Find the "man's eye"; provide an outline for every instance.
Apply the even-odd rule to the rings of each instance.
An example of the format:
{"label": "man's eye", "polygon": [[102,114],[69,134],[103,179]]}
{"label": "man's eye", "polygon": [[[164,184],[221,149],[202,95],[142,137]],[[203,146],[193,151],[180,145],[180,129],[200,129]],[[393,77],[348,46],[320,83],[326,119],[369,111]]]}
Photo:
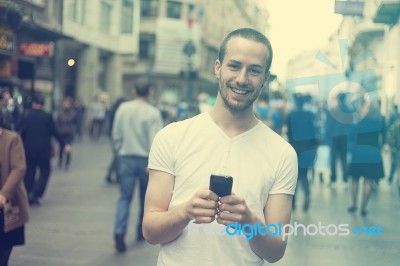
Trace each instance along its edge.
{"label": "man's eye", "polygon": [[257,69],[250,69],[249,73],[250,71],[250,74],[254,75],[258,75],[261,74],[261,70]]}
{"label": "man's eye", "polygon": [[228,65],[229,68],[233,70],[237,70],[241,67],[238,65]]}

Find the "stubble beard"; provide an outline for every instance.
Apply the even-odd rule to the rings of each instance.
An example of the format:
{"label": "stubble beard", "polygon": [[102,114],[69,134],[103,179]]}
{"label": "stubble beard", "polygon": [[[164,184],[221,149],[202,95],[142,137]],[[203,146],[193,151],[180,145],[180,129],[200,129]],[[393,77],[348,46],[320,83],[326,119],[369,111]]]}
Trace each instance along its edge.
{"label": "stubble beard", "polygon": [[[251,96],[253,98],[250,98],[246,101],[242,102],[238,104],[232,103],[229,98],[229,93],[227,92],[231,91],[230,87],[228,86],[228,82],[224,82],[220,79],[219,86],[219,92],[221,95],[221,99],[222,97],[225,106],[232,112],[237,112],[246,110],[250,108],[252,109],[253,104],[258,97],[260,93],[261,89],[255,94]],[[224,91],[223,87],[224,88],[226,89]]]}

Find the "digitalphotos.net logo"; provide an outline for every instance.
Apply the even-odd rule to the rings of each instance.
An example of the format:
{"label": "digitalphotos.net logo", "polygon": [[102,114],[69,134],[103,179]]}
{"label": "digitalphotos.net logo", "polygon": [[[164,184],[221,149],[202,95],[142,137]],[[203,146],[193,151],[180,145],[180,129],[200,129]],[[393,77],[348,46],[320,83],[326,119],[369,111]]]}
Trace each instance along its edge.
{"label": "digitalphotos.net logo", "polygon": [[350,227],[350,225],[345,223],[341,224],[324,224],[321,222],[309,224],[307,225],[296,222],[292,224],[286,224],[284,225],[280,222],[276,224],[268,224],[264,225],[260,222],[256,224],[240,224],[236,222],[225,226],[213,223],[214,224],[198,224],[190,223],[188,226],[188,233],[192,235],[219,236],[236,236],[243,237],[249,241],[256,236],[265,236],[280,237],[284,241],[290,236],[306,236],[311,237],[318,236],[329,237],[338,236],[342,237],[355,236],[365,236],[378,237],[384,235],[384,228],[380,226],[370,226]]}
{"label": "digitalphotos.net logo", "polygon": [[242,235],[246,237],[246,240],[251,240],[253,237],[258,235],[263,236],[267,235],[277,237],[281,237],[283,241],[287,239],[288,236],[297,236],[301,235],[306,236],[348,236],[352,235],[361,236],[383,236],[383,228],[380,226],[370,226],[372,227],[361,226],[357,228],[351,228],[349,224],[331,224],[325,225],[320,222],[316,224],[311,224],[305,225],[300,223],[288,224],[283,225],[283,223],[262,225],[261,222],[253,225],[251,224],[244,224],[242,225],[236,222],[226,226],[226,232],[229,236]]}

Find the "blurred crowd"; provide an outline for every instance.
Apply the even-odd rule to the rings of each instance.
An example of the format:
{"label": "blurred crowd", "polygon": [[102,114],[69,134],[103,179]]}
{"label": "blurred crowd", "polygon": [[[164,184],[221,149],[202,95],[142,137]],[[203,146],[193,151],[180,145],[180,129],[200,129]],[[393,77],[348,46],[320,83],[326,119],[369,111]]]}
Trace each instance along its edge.
{"label": "blurred crowd", "polygon": [[[307,211],[310,207],[310,189],[309,180],[318,174],[321,182],[326,182],[330,187],[335,187],[337,183],[337,176],[341,174],[343,187],[350,190],[351,200],[348,211],[353,214],[359,209],[362,216],[368,215],[367,206],[372,190],[378,186],[380,181],[386,177],[390,185],[397,175],[397,187],[400,196],[400,139],[400,114],[397,105],[393,105],[390,112],[386,117],[381,114],[380,100],[367,94],[363,95],[355,95],[349,92],[341,92],[327,100],[323,101],[308,94],[296,94],[285,100],[281,97],[274,97],[268,101],[267,97],[261,95],[255,105],[254,111],[257,117],[290,142],[297,152],[299,164],[299,172],[298,187],[302,188],[304,192],[303,210]],[[389,154],[390,165],[386,170],[383,158],[384,153]],[[358,203],[359,190],[362,191],[361,202]],[[295,199],[292,207],[297,207]],[[329,169],[324,172],[320,169]],[[329,177],[324,177],[329,172]]]}

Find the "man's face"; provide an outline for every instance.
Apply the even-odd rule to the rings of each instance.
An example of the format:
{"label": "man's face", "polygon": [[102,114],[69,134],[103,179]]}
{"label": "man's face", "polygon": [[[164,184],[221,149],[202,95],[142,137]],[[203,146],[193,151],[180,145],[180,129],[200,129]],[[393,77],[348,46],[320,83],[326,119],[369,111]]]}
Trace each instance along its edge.
{"label": "man's face", "polygon": [[227,107],[232,111],[241,111],[251,109],[253,103],[258,97],[262,87],[269,77],[269,72],[266,72],[266,60],[269,55],[267,47],[262,43],[239,37],[234,37],[227,42],[226,51],[222,64],[218,59],[215,63],[215,73],[219,81],[219,92],[226,107]]}

